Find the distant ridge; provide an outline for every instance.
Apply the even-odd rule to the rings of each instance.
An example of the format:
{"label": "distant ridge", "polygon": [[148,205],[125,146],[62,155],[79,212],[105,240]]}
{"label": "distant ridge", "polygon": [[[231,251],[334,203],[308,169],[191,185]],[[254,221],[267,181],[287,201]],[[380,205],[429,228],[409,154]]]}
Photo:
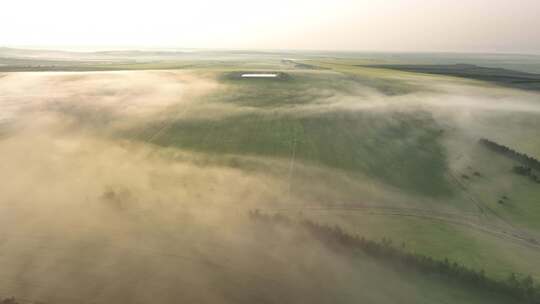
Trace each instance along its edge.
{"label": "distant ridge", "polygon": [[397,70],[409,72],[420,73],[444,75],[466,78],[491,82],[503,86],[527,90],[540,91],[540,74],[529,73],[501,68],[484,67],[471,64],[431,65],[418,65],[399,64],[395,65],[358,65],[363,67],[380,68]]}

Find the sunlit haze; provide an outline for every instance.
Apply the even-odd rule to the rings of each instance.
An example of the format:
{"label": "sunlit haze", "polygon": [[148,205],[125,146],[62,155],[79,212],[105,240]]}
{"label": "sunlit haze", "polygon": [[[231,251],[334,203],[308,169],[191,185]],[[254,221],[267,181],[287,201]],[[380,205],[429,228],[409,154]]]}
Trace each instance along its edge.
{"label": "sunlit haze", "polygon": [[540,53],[540,0],[522,0],[518,1],[496,0],[448,1],[440,0],[394,0],[388,1],[342,0],[327,1],[317,0],[293,0],[253,1],[242,0],[220,1],[205,0],[193,1],[168,1],[164,0],[144,1],[116,1],[22,0],[4,2],[0,14],[0,46],[106,47],[147,47],[277,49],[408,51],[508,52]]}
{"label": "sunlit haze", "polygon": [[197,303],[208,304],[369,303],[540,304],[540,0],[201,0],[191,1],[145,0],[4,0],[0,9],[0,304],[156,304]]}

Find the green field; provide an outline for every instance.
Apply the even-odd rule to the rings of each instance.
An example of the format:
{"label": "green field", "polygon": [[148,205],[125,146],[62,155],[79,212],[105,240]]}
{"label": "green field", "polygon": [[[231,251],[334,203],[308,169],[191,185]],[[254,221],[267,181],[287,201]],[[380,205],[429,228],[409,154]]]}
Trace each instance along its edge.
{"label": "green field", "polygon": [[[478,144],[483,137],[540,159],[540,94],[532,89],[479,77],[470,77],[441,68],[454,63],[435,56],[428,60],[437,73],[426,70],[426,62],[410,57],[386,57],[380,54],[207,52],[161,58],[159,53],[100,54],[77,61],[2,57],[0,72],[0,161],[2,226],[0,264],[0,295],[65,303],[95,296],[96,303],[119,302],[146,303],[154,298],[160,304],[177,298],[192,302],[254,303],[312,302],[423,303],[511,303],[512,299],[461,285],[445,277],[396,269],[361,254],[345,255],[332,252],[308,236],[285,228],[273,236],[243,219],[247,212],[255,209],[342,227],[345,231],[376,240],[389,238],[409,252],[453,261],[502,281],[513,273],[540,281],[540,185],[512,171],[518,162]],[[486,63],[495,69],[481,69],[482,73],[500,72],[517,64],[500,60]],[[241,74],[251,72],[282,73],[275,79],[242,79]],[[57,211],[66,214],[64,219],[55,221]],[[210,286],[207,297],[199,297]]]}

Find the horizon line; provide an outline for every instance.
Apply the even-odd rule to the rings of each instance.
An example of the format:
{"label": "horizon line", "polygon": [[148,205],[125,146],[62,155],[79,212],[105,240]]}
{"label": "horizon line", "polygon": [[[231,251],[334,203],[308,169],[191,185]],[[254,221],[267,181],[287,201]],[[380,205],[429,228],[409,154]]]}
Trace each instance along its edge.
{"label": "horizon line", "polygon": [[390,54],[452,54],[475,55],[515,55],[540,56],[540,51],[469,51],[447,50],[420,50],[416,51],[410,50],[391,50],[349,49],[328,49],[306,48],[249,48],[199,47],[163,46],[156,45],[152,46],[136,45],[46,45],[34,45],[28,44],[20,45],[0,44],[0,49],[32,50],[35,51],[53,51],[79,53],[119,52],[122,51],[143,51],[179,52],[183,50],[198,51],[224,51],[269,52],[300,52],[323,53],[367,53]]}

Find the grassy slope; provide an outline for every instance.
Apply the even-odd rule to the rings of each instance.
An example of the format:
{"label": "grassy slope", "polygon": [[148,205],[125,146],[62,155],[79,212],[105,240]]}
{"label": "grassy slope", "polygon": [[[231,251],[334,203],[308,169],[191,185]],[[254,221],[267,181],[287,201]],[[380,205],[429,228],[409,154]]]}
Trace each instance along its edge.
{"label": "grassy slope", "polygon": [[[326,303],[330,302],[345,303],[444,303],[448,301],[455,303],[512,303],[512,299],[502,298],[496,295],[471,289],[436,275],[424,275],[406,270],[393,268],[382,262],[376,261],[360,252],[352,254],[337,254],[340,258],[337,263],[333,251],[327,252],[325,248],[314,249],[312,244],[297,241],[305,238],[302,231],[277,230],[261,230],[255,224],[247,235],[254,243],[246,251],[236,252],[230,247],[225,247],[226,255],[230,257],[229,266],[243,273],[258,273],[261,279],[238,276],[235,270],[231,273],[226,269],[220,269],[222,282],[216,284],[237,285],[242,286],[246,289],[256,291],[251,299],[244,294],[237,295],[236,301],[245,302],[266,298],[278,303],[293,301],[298,302]],[[263,263],[251,263],[246,265],[244,255],[266,257]]]}
{"label": "grassy slope", "polygon": [[[529,231],[537,236],[540,229],[540,187],[523,177],[512,174],[511,169],[516,163],[477,145],[475,141],[465,137],[458,132],[446,137],[444,141],[445,150],[449,153],[448,157],[468,158],[468,165],[451,169],[455,175],[466,174],[473,177],[473,171],[480,171],[483,177],[460,180],[466,187],[465,192],[479,202],[493,210],[496,214],[515,227]],[[422,244],[412,248],[441,258],[448,255],[460,259],[463,263],[478,267],[488,266],[494,274],[503,276],[512,271],[533,272],[536,277],[540,277],[540,265],[534,262],[538,252],[518,246],[510,250],[504,250],[503,242],[477,236],[472,238],[468,232],[452,237],[445,233],[438,233],[428,227],[432,224],[420,224],[420,228],[407,232],[407,227],[416,227],[410,223],[402,225],[387,225],[387,227],[394,226],[400,232],[392,234],[398,238],[403,237],[413,243],[420,240]],[[478,115],[474,119],[478,121],[477,127],[479,133],[522,150],[536,157],[540,146],[536,135],[540,127],[537,113],[513,113],[505,116]],[[362,75],[376,75],[376,77],[415,77],[415,75],[400,72],[396,73],[368,68],[358,68],[326,61],[318,63],[322,66],[347,73],[358,73]],[[511,198],[506,204],[497,203],[504,194]],[[453,140],[453,145],[460,146],[458,154],[448,146]],[[467,243],[474,242],[479,246],[459,246],[463,242]],[[452,252],[455,246],[461,249],[456,257]],[[442,246],[432,246],[443,239]],[[384,236],[384,232],[378,232],[379,236]]]}
{"label": "grassy slope", "polygon": [[[322,165],[345,172],[352,178],[364,184],[366,176],[401,190],[403,201],[428,203],[433,208],[453,207],[464,212],[478,211],[469,197],[473,198],[516,227],[538,231],[537,196],[531,195],[536,190],[509,171],[511,164],[479,146],[470,151],[459,151],[470,158],[470,167],[448,168],[448,160],[457,155],[448,155],[448,140],[460,146],[475,146],[476,142],[457,133],[440,132],[441,128],[428,112],[405,113],[401,112],[365,112],[329,111],[312,114],[306,113],[284,114],[276,109],[282,107],[307,104],[318,98],[331,97],[334,90],[354,94],[353,87],[358,84],[373,87],[387,94],[405,93],[415,89],[391,78],[411,75],[363,68],[323,65],[348,74],[336,74],[325,71],[295,74],[291,81],[257,81],[247,84],[224,78],[224,82],[229,84],[229,92],[210,98],[217,101],[265,111],[239,115],[215,120],[175,120],[167,130],[154,139],[153,143],[214,154],[255,155],[290,160],[294,154],[295,161],[318,166]],[[335,216],[331,213],[321,213],[314,218],[350,227],[364,223],[361,230],[354,231],[376,237],[390,236],[397,241],[403,240],[409,244],[412,250],[440,258],[449,257],[475,268],[484,268],[491,276],[504,277],[513,271],[532,274],[540,278],[540,265],[533,263],[538,252],[534,249],[512,243],[469,228],[418,218],[378,215],[368,219],[364,214],[357,215],[353,212],[348,216]],[[504,191],[520,206],[513,209],[496,203]],[[365,202],[361,191],[353,192],[344,198],[350,202]],[[478,169],[485,177],[467,180],[459,178],[463,174],[471,175]],[[496,218],[488,213],[477,215],[488,223]],[[466,188],[462,189],[449,177],[455,175]],[[145,131],[153,135],[158,126],[147,126]],[[309,87],[323,88],[312,93]],[[304,184],[303,191],[313,191]],[[487,123],[484,127],[489,128],[494,123]]]}
{"label": "grassy slope", "polygon": [[[430,118],[429,113],[407,114],[397,112],[392,116],[343,113],[339,111],[313,115],[285,115],[271,111],[274,107],[292,104],[307,104],[315,97],[327,97],[324,92],[308,92],[309,87],[314,86],[347,92],[357,81],[390,95],[407,93],[414,89],[404,82],[396,81],[396,77],[411,75],[407,73],[354,67],[325,61],[322,66],[346,73],[346,75],[318,72],[289,83],[271,83],[257,82],[250,86],[222,78],[232,88],[230,94],[212,97],[217,101],[269,111],[264,114],[246,114],[219,120],[176,120],[168,130],[157,137],[155,143],[216,154],[228,153],[289,159],[293,153],[299,162],[325,166],[347,172],[353,179],[357,173],[404,190],[404,194],[416,196],[421,200],[428,196],[434,197],[441,206],[451,204],[468,211],[459,190],[446,177],[447,145],[437,132],[441,128]],[[469,266],[485,268],[489,275],[503,277],[514,271],[530,273],[540,279],[540,266],[536,261],[538,252],[469,229],[436,222],[396,216],[371,216],[347,212],[309,215],[332,224],[339,224],[366,236],[377,237],[390,236],[396,241],[405,241],[411,250],[439,257],[449,257]],[[538,193],[522,177],[514,175],[506,169],[512,164],[479,148],[470,153],[475,170],[481,171],[485,178],[467,181],[467,185],[472,193],[507,219],[531,229],[538,229]],[[535,125],[524,136],[519,128],[510,124],[508,134],[498,140],[507,140],[518,148],[523,146],[528,151],[539,151],[539,145],[527,140],[534,132]],[[437,290],[446,289],[441,285],[430,285],[427,278],[415,278],[409,288],[420,288],[426,298],[410,299],[411,303],[426,301],[431,297],[437,297]],[[508,193],[514,207],[502,206],[496,203],[502,192]],[[468,295],[453,291],[456,302],[475,302]],[[144,132],[154,134],[158,126],[146,125]],[[233,66],[224,66],[220,70],[238,70]],[[333,83],[333,77],[338,77],[341,81]],[[395,294],[398,299],[407,292]],[[383,276],[376,282],[385,282]],[[393,138],[391,142],[380,138]],[[423,280],[423,284],[416,284],[417,280]],[[497,126],[498,122],[486,126]]]}
{"label": "grassy slope", "polygon": [[[215,120],[180,120],[171,122],[166,131],[153,138],[153,143],[206,152],[257,155],[290,159],[294,153],[295,159],[343,170],[352,174],[359,172],[406,190],[434,196],[449,196],[452,191],[444,174],[446,164],[444,152],[438,141],[442,130],[427,112],[410,113],[398,112],[354,112],[328,109],[318,113],[311,113],[303,108],[296,110],[293,106],[309,104],[316,100],[339,98],[341,94],[352,96],[360,94],[358,87],[374,88],[390,95],[404,93],[413,89],[399,82],[380,81],[370,78],[324,72],[294,74],[289,81],[256,80],[249,83],[225,78],[224,82],[231,85],[224,91],[209,97],[210,101],[230,104],[247,109],[248,113]],[[143,137],[150,136],[162,127],[161,123],[142,126]],[[357,104],[362,105],[361,96]],[[136,130],[135,134],[141,134],[141,130]]]}
{"label": "grassy slope", "polygon": [[[11,280],[2,283],[0,293],[17,295],[22,298],[31,299],[37,298],[51,304],[94,302],[92,303],[169,303],[173,302],[198,303],[365,303],[383,304],[390,303],[475,303],[517,303],[510,299],[502,298],[498,295],[465,286],[437,275],[427,275],[407,270],[393,268],[362,253],[339,253],[309,239],[305,232],[281,227],[275,230],[263,229],[260,225],[247,223],[245,227],[242,219],[236,218],[235,223],[241,223],[241,228],[234,225],[225,229],[221,226],[202,227],[195,225],[179,229],[169,238],[157,242],[168,242],[166,251],[148,249],[148,242],[139,242],[126,253],[125,257],[102,265],[95,262],[95,257],[106,258],[110,248],[100,242],[85,244],[84,253],[74,260],[59,258],[39,267],[26,267],[18,277],[22,283]],[[213,228],[230,233],[229,237],[212,235]],[[32,253],[35,248],[20,248],[18,254],[24,256]],[[49,245],[48,251],[38,246],[45,255],[55,251],[55,245]],[[155,232],[156,228],[147,227],[141,231],[145,241],[144,232]],[[189,242],[194,234],[198,236],[197,242]],[[242,236],[233,236],[240,231]],[[33,282],[30,287],[26,282]]]}
{"label": "grassy slope", "polygon": [[[346,73],[340,74],[322,71],[294,74],[290,81],[255,81],[247,84],[225,77],[221,80],[228,85],[229,92],[211,97],[214,101],[234,104],[243,107],[266,110],[215,120],[180,120],[174,122],[152,142],[165,146],[172,146],[215,154],[241,154],[290,159],[294,153],[295,160],[317,166],[322,165],[344,171],[354,178],[357,173],[417,196],[420,202],[427,196],[435,198],[429,202],[444,206],[451,205],[467,212],[473,207],[468,197],[472,195],[503,218],[523,228],[538,229],[536,196],[531,196],[531,187],[518,182],[511,187],[511,196],[520,202],[519,212],[497,203],[501,190],[499,179],[514,181],[522,178],[507,171],[509,164],[486,151],[475,149],[469,155],[475,170],[480,170],[486,177],[482,179],[461,180],[468,188],[464,191],[449,178],[447,164],[448,159],[446,143],[443,139],[448,137],[440,133],[441,128],[427,112],[408,113],[396,112],[367,113],[363,112],[330,111],[305,115],[301,113],[285,114],[274,110],[283,107],[308,104],[315,99],[328,98],[336,91],[352,94],[358,85],[374,88],[388,95],[403,94],[419,89],[393,78],[408,76],[412,74],[356,67],[342,64],[334,65],[325,61],[321,66]],[[526,259],[516,262],[509,256],[500,252],[495,253],[492,249],[506,242],[487,236],[483,239],[480,233],[461,228],[457,234],[454,225],[439,223],[440,229],[430,229],[431,222],[419,219],[398,220],[381,216],[370,223],[379,237],[388,232],[393,238],[406,240],[415,250],[438,257],[453,257],[470,266],[481,267],[498,276],[503,276],[512,271],[527,272],[540,276],[540,270],[529,265],[536,251],[523,247],[516,247],[515,252]],[[330,216],[339,224],[354,225],[359,219],[350,218],[346,220]],[[461,167],[450,172],[458,176],[471,173]],[[458,145],[475,145],[462,138],[457,134]],[[143,126],[149,134],[153,134],[158,126]],[[458,252],[451,248],[462,248]],[[314,87],[322,90],[308,90]],[[390,220],[392,225],[384,225]]]}
{"label": "grassy slope", "polygon": [[[179,121],[174,123],[163,136],[153,139],[155,143],[207,152],[241,154],[251,154],[267,156],[289,158],[294,154],[296,159],[321,164],[353,173],[358,171],[403,189],[435,196],[448,195],[451,191],[447,184],[444,174],[444,155],[436,141],[439,131],[431,125],[429,120],[410,120],[398,114],[394,117],[374,115],[350,114],[337,112],[305,117],[294,117],[279,115],[244,115],[211,122],[203,121]],[[425,124],[424,128],[414,127]],[[413,174],[421,171],[424,174]]]}

